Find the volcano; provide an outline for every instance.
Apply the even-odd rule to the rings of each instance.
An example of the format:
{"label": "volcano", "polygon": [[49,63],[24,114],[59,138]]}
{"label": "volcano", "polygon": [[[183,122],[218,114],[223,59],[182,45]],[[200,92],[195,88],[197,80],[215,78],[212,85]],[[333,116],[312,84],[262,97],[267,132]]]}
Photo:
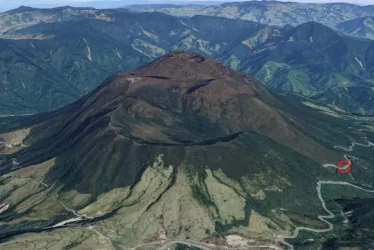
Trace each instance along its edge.
{"label": "volcano", "polygon": [[[293,234],[295,223],[320,228],[327,227],[317,216],[325,212],[316,192],[316,184],[319,179],[348,180],[350,176],[338,176],[336,169],[322,165],[339,162],[344,153],[333,148],[332,138],[338,138],[339,142],[348,144],[353,135],[345,133],[342,137],[342,122],[349,124],[348,120],[337,113],[320,112],[278,94],[274,94],[253,77],[224,67],[212,59],[181,51],[174,51],[136,70],[107,78],[97,89],[73,104],[55,112],[28,117],[12,118],[12,126],[2,120],[3,129],[0,141],[0,165],[2,196],[0,202],[0,235],[8,249],[30,249],[32,240],[43,236],[43,244],[59,237],[57,249],[77,244],[83,249],[94,246],[108,249],[147,246],[151,249],[166,242],[171,243],[231,245],[224,237],[238,237],[247,244],[260,245],[264,242],[281,246],[280,237]],[[371,183],[373,174],[367,170],[354,168],[355,176],[365,183]]]}

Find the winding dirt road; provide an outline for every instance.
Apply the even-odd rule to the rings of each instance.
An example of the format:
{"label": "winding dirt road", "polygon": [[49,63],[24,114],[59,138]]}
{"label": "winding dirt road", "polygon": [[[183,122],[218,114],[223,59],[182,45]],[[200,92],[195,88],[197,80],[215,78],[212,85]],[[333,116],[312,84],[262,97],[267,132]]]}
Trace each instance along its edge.
{"label": "winding dirt road", "polygon": [[[279,236],[280,242],[289,247],[290,250],[294,250],[294,246],[287,242],[286,243],[286,239],[293,239],[298,237],[300,231],[306,231],[318,233],[322,233],[330,231],[333,229],[333,225],[326,219],[331,219],[335,217],[335,216],[331,211],[327,209],[326,204],[322,196],[322,185],[344,185],[354,187],[358,189],[362,190],[366,192],[374,193],[374,190],[370,189],[366,189],[350,183],[341,181],[336,181],[326,180],[324,181],[317,181],[317,193],[320,200],[323,208],[329,215],[322,215],[318,216],[318,220],[319,219],[327,224],[329,226],[325,229],[317,229],[306,227],[296,227],[294,233],[290,236]],[[351,146],[347,148],[342,146],[334,146],[335,149],[341,149],[345,151],[353,151],[355,146],[368,147],[374,146],[374,143],[367,141],[367,137],[363,137],[367,142],[367,144],[361,144],[353,141]],[[323,164],[323,167],[332,167],[337,168],[336,164]],[[344,155],[345,159],[350,161],[347,157],[356,158],[355,156]],[[362,167],[367,168],[365,167],[360,164]]]}

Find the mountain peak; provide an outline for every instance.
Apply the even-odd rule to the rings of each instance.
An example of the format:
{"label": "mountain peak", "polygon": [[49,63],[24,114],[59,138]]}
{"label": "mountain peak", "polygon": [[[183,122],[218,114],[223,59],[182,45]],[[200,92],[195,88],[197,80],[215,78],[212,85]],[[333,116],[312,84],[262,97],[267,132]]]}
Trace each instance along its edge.
{"label": "mountain peak", "polygon": [[[308,138],[304,137],[287,122],[277,110],[284,104],[256,79],[249,75],[226,68],[212,58],[204,57],[194,53],[182,51],[173,51],[132,72],[120,73],[108,79],[95,91],[79,102],[79,107],[74,106],[73,110],[68,110],[64,113],[78,113],[86,117],[109,116],[112,124],[116,124],[118,133],[137,142],[148,145],[158,144],[163,145],[197,145],[210,143],[218,138],[223,140],[247,131],[254,131],[272,139],[283,145],[294,148],[299,152],[316,160],[329,157],[323,148],[318,146],[309,146],[315,144]],[[70,122],[76,126],[85,121],[79,118]],[[78,132],[71,130],[73,134]]]}
{"label": "mountain peak", "polygon": [[301,38],[305,38],[308,39],[312,38],[314,39],[319,38],[319,40],[321,40],[328,41],[329,37],[338,37],[338,36],[334,30],[324,25],[317,22],[311,21],[313,22],[307,22],[300,25],[291,30],[292,36]]}
{"label": "mountain peak", "polygon": [[36,8],[31,7],[22,5],[21,6],[15,9],[13,9],[6,12],[9,13],[18,13],[28,11],[32,11],[36,9]]}
{"label": "mountain peak", "polygon": [[306,22],[302,24],[301,24],[297,27],[304,28],[315,28],[328,29],[332,30],[332,29],[318,22],[314,21],[309,21],[311,22]]}
{"label": "mountain peak", "polygon": [[230,77],[232,72],[230,70],[211,58],[204,57],[200,55],[191,52],[181,51],[173,51],[156,60],[141,68],[135,71],[137,73],[146,76],[155,76],[173,79],[178,79],[182,81],[186,81],[201,80],[225,78]]}
{"label": "mountain peak", "polygon": [[176,51],[172,51],[162,57],[163,58],[176,58],[184,60],[191,60],[191,59],[196,62],[201,62],[206,60],[206,58],[198,54],[191,52],[189,52],[181,50],[174,50]]}

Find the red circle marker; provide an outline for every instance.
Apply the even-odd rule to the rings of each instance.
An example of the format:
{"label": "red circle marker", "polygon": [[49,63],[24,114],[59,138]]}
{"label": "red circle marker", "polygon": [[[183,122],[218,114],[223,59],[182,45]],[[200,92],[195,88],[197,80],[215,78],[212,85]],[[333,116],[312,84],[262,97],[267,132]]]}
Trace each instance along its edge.
{"label": "red circle marker", "polygon": [[[349,173],[351,170],[351,165],[350,161],[346,160],[342,160],[340,161],[339,161],[337,165],[337,169],[340,173],[345,174]],[[348,166],[344,171],[341,167],[342,164],[346,164]]]}

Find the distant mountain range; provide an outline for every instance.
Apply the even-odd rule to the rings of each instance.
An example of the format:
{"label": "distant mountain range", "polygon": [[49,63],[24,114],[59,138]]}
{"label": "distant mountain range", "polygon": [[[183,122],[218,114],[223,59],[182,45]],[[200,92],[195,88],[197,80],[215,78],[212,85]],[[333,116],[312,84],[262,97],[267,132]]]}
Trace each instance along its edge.
{"label": "distant mountain range", "polygon": [[178,5],[200,5],[198,6],[207,5],[211,5],[220,4],[226,1],[172,1],[171,4],[163,4],[166,2],[162,0],[137,0],[139,1],[131,0],[112,0],[104,1],[100,0],[84,1],[74,0],[66,1],[46,2],[42,3],[37,0],[30,1],[20,0],[14,0],[12,1],[4,2],[0,7],[0,11],[5,11],[13,9],[26,4],[31,7],[38,8],[54,8],[63,6],[63,4],[67,4],[72,7],[88,7],[104,9],[111,8],[118,8],[141,4],[144,5],[148,4],[151,5],[153,4],[173,6]]}
{"label": "distant mountain range", "polygon": [[310,22],[294,28],[279,30],[268,27],[261,30],[232,48],[219,58],[219,60],[237,70],[253,74],[270,88],[277,89],[309,96],[326,104],[334,105],[346,111],[365,114],[373,112],[374,98],[374,77],[373,73],[374,67],[373,61],[374,49],[374,42],[370,40],[359,40],[339,35],[331,29],[318,23]]}
{"label": "distant mountain range", "polygon": [[[127,71],[144,64],[174,48],[177,48],[180,41],[191,33],[198,37],[203,36],[202,32],[197,30],[197,24],[201,25],[192,19],[183,21],[161,13],[143,14],[134,13],[122,10],[105,11],[103,15],[95,13],[92,18],[86,18],[86,12],[83,19],[74,15],[78,11],[84,12],[84,10],[66,10],[62,8],[62,12],[75,13],[70,16],[64,16],[73,20],[63,22],[43,23],[23,28],[16,27],[3,33],[3,37],[12,38],[2,40],[3,58],[7,58],[1,66],[3,67],[3,79],[0,84],[4,90],[0,101],[2,113],[32,113],[51,110],[61,107],[92,90],[109,75],[121,71]],[[231,20],[226,26],[242,25],[242,21]],[[249,22],[242,29],[252,29],[259,25]],[[46,18],[43,11],[37,10],[36,16]],[[215,49],[215,45],[206,44],[206,51]],[[45,71],[52,72],[53,78],[47,78]],[[112,22],[100,20],[102,18],[114,18]],[[27,51],[27,55],[16,51],[19,50]],[[224,39],[224,31],[221,31],[221,39]],[[53,15],[59,16],[55,11],[53,9]],[[203,35],[208,36],[215,31]],[[32,59],[25,59],[28,55]],[[209,29],[208,25],[205,30]]]}
{"label": "distant mountain range", "polygon": [[[26,250],[38,248],[67,249],[73,247],[77,249],[188,249],[172,247],[176,244],[194,245],[195,249],[250,248],[291,249],[292,245],[300,249],[317,249],[330,250],[336,247],[366,247],[372,243],[373,227],[366,219],[372,218],[370,192],[374,179],[372,151],[358,150],[351,156],[335,144],[347,147],[353,142],[365,143],[361,136],[372,142],[374,135],[372,121],[348,116],[327,108],[311,107],[306,99],[273,93],[252,76],[226,68],[213,59],[187,52],[173,51],[136,70],[116,74],[108,78],[95,90],[71,105],[54,112],[27,117],[0,118],[0,179],[1,187],[0,208],[0,248],[6,250]],[[335,163],[348,156],[354,166],[350,175],[337,173]],[[340,227],[346,215],[341,212],[354,213],[354,217]],[[332,211],[336,219],[328,221],[324,219]],[[360,240],[345,238],[349,234],[358,236]],[[353,125],[362,132],[346,129]],[[343,185],[351,181],[352,186]]]}
{"label": "distant mountain range", "polygon": [[0,26],[2,40],[0,50],[3,59],[0,86],[3,90],[0,101],[0,110],[1,114],[30,113],[53,110],[69,103],[92,90],[109,75],[121,71],[131,70],[172,50],[185,50],[216,58],[225,65],[237,70],[255,75],[263,83],[271,88],[309,96],[315,100],[353,113],[374,114],[373,97],[374,93],[373,74],[373,42],[369,40],[361,40],[340,35],[331,29],[320,24],[311,22],[294,28],[290,26],[280,27],[270,27],[249,21],[219,17],[197,16],[191,18],[175,17],[160,13],[134,13],[124,9],[102,10],[69,7],[47,10],[23,8],[1,14],[4,21]]}
{"label": "distant mountain range", "polygon": [[[85,20],[71,22],[59,22],[30,27],[30,32],[37,31],[39,35],[32,36],[25,32],[17,40],[0,39],[0,57],[3,61],[0,65],[0,70],[2,77],[0,85],[3,91],[1,93],[0,110],[4,113],[33,113],[53,110],[72,102],[97,87],[98,83],[112,73],[133,69],[149,61],[149,57],[145,56],[128,45],[120,42],[92,27],[84,25]],[[39,33],[38,27],[43,27],[43,33]],[[25,36],[31,39],[20,39]]]}
{"label": "distant mountain range", "polygon": [[205,15],[247,20],[262,23],[269,25],[276,25],[283,26],[288,24],[296,26],[306,22],[316,21],[325,25],[332,27],[342,22],[366,16],[374,16],[374,5],[362,6],[345,3],[330,3],[326,4],[287,2],[273,1],[244,1],[242,2],[224,3],[219,5],[205,6],[164,6],[160,5],[130,6],[129,8],[134,11],[146,12],[152,12],[157,11],[176,16],[184,16]]}

